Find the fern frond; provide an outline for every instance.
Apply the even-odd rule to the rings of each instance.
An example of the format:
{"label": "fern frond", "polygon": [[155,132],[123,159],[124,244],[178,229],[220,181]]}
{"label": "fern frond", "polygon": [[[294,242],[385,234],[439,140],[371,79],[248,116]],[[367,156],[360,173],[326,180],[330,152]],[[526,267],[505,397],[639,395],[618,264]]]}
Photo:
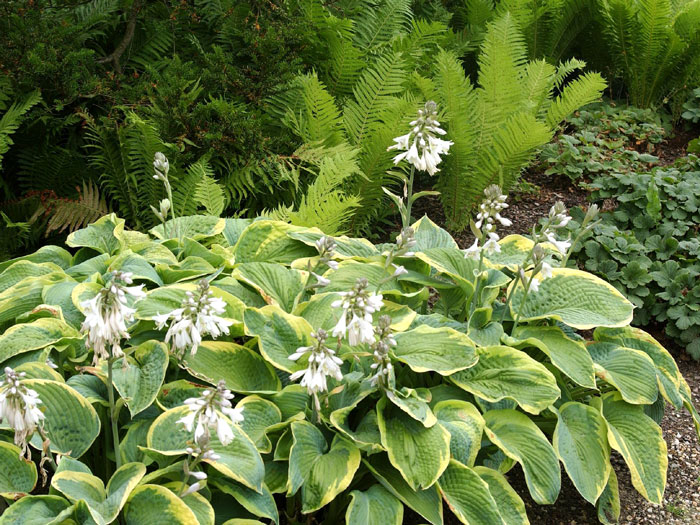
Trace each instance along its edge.
{"label": "fern frond", "polygon": [[569,83],[564,87],[561,93],[552,103],[547,113],[546,122],[552,128],[554,128],[575,110],[600,98],[607,85],[604,79],[597,73],[589,72]]}
{"label": "fern frond", "polygon": [[356,45],[365,52],[380,49],[382,45],[387,43],[397,34],[408,31],[409,25],[412,18],[411,0],[368,0],[364,8],[355,20],[355,33],[354,37]]}
{"label": "fern frond", "polygon": [[9,149],[13,142],[10,136],[17,130],[21,122],[22,116],[41,100],[41,95],[38,89],[29,93],[19,100],[17,100],[11,105],[7,109],[0,119],[0,168],[2,165],[2,159],[4,155]]}
{"label": "fern frond", "polygon": [[100,194],[97,185],[92,181],[83,181],[82,190],[78,188],[78,199],[48,199],[46,214],[50,217],[47,223],[45,232],[46,236],[55,231],[59,233],[71,232],[84,227],[110,212],[105,200]]}
{"label": "fern frond", "polygon": [[407,77],[404,61],[398,53],[391,53],[378,57],[373,66],[365,70],[353,90],[354,98],[345,105],[343,113],[343,121],[351,143],[359,146],[367,136],[370,130],[380,119],[381,114],[394,99],[393,95],[401,94],[405,89],[404,84]]}
{"label": "fern frond", "polygon": [[223,213],[226,205],[224,192],[220,185],[210,176],[204,176],[199,182],[196,187],[194,197],[198,204],[204,208],[208,215],[219,216]]}
{"label": "fern frond", "polygon": [[634,68],[637,84],[633,92],[637,95],[635,103],[645,108],[652,103],[655,97],[653,92],[652,79],[658,68],[663,67],[672,56],[668,49],[671,32],[672,11],[670,0],[637,0],[638,9],[635,48],[635,59]]}
{"label": "fern frond", "polygon": [[328,92],[315,73],[307,74],[298,78],[303,104],[298,114],[289,110],[285,119],[297,135],[305,142],[323,142],[330,146],[336,145],[343,140],[342,127],[342,119],[340,111],[336,105],[335,100]]}

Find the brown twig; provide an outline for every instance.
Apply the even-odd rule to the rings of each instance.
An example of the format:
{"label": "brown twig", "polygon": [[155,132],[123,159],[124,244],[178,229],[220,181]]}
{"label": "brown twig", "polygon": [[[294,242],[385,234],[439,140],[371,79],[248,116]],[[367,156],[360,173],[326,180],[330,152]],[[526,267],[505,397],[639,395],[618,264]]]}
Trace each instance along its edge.
{"label": "brown twig", "polygon": [[132,4],[128,19],[125,33],[121,41],[115,50],[108,56],[97,60],[98,63],[112,63],[117,74],[121,74],[122,72],[120,61],[121,57],[131,42],[133,38],[135,30],[138,14],[141,8],[141,0],[134,0]]}

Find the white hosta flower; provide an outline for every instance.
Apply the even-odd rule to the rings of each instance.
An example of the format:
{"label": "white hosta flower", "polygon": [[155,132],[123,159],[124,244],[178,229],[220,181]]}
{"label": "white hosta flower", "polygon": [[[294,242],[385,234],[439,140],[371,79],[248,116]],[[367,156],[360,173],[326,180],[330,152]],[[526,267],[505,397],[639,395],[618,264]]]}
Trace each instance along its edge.
{"label": "white hosta flower", "polygon": [[157,175],[154,175],[154,178],[158,180],[165,180],[168,174],[169,168],[169,163],[167,158],[162,152],[157,152],[154,157],[153,165]]}
{"label": "white hosta flower", "polygon": [[86,316],[81,328],[86,335],[85,345],[94,351],[93,365],[101,359],[118,358],[124,355],[121,348],[121,340],[130,338],[126,324],[132,322],[134,318],[135,309],[128,306],[127,295],[137,300],[145,296],[143,285],[137,286],[124,286],[133,283],[131,272],[112,272],[112,281],[93,298],[80,303]]}
{"label": "white hosta flower", "polygon": [[185,497],[192,494],[197,492],[202,489],[204,485],[198,481],[193,484],[186,490],[182,493],[180,497],[184,498]]}
{"label": "white hosta flower", "polygon": [[546,262],[543,262],[542,265],[540,272],[540,275],[543,280],[547,279],[552,277],[552,266]]}
{"label": "white hosta flower", "polygon": [[479,240],[475,239],[474,243],[468,248],[464,249],[464,257],[475,260],[479,260],[481,251],[479,244]]}
{"label": "white hosta flower", "polygon": [[395,264],[393,265],[395,269],[392,275],[392,278],[398,277],[402,275],[408,274],[408,272],[403,265],[395,265]]}
{"label": "white hosta flower", "polygon": [[491,255],[495,253],[501,253],[501,247],[499,243],[499,236],[494,233],[488,233],[488,240],[484,244],[483,249],[487,255]]}
{"label": "white hosta flower", "polygon": [[384,315],[379,318],[377,327],[375,331],[377,338],[376,342],[372,345],[375,362],[370,365],[371,369],[375,370],[375,374],[371,377],[371,385],[374,386],[378,385],[385,388],[391,387],[393,383],[393,366],[389,354],[390,349],[398,345],[391,331],[391,317]]}
{"label": "white hosta flower", "polygon": [[331,282],[331,281],[325,277],[318,274],[312,272],[312,275],[316,278],[317,284],[318,286],[323,287],[328,286]]}
{"label": "white hosta flower", "polygon": [[570,240],[562,240],[564,241],[557,240],[553,232],[549,231],[545,231],[544,234],[546,238],[550,243],[554,245],[556,249],[560,252],[561,255],[566,255],[571,245]]}
{"label": "white hosta flower", "polygon": [[230,400],[235,396],[227,389],[223,380],[218,383],[216,390],[207,389],[203,391],[200,397],[187,399],[184,403],[189,408],[190,412],[177,421],[185,427],[188,432],[194,431],[194,442],[203,450],[207,450],[211,439],[211,429],[215,430],[219,441],[225,446],[232,442],[235,436],[231,424],[238,424],[244,420],[242,408],[233,408]]}
{"label": "white hosta flower", "polygon": [[564,203],[558,200],[551,208],[548,215],[550,222],[550,227],[557,229],[563,228],[570,222],[572,218],[568,215],[568,211]]}
{"label": "white hosta flower", "polygon": [[354,346],[364,343],[374,343],[373,314],[383,308],[383,298],[381,294],[367,292],[368,280],[361,277],[350,292],[339,292],[342,298],[330,304],[334,308],[343,308],[341,316],[332,332],[332,336],[341,338],[347,336],[349,345]]}
{"label": "white hosta flower", "polygon": [[540,281],[536,278],[532,278],[529,285],[529,291],[533,292],[537,292],[539,289]]}
{"label": "white hosta flower", "polygon": [[503,216],[499,213],[510,206],[506,202],[507,196],[501,192],[500,186],[494,184],[487,187],[484,191],[485,198],[479,206],[479,211],[476,216],[475,226],[483,231],[484,235],[495,231],[496,227],[495,221],[506,227],[513,225],[511,221]]}
{"label": "white hosta flower", "polygon": [[15,432],[14,439],[15,444],[21,449],[22,453],[28,460],[31,456],[28,446],[28,441],[37,429],[44,419],[44,414],[37,406],[42,403],[37,392],[24,386],[20,380],[27,375],[23,372],[18,374],[11,367],[5,367],[5,379],[0,382],[0,421],[4,421]]}
{"label": "white hosta flower", "polygon": [[301,386],[306,387],[310,395],[315,395],[319,392],[327,391],[327,376],[332,377],[339,381],[342,379],[343,375],[341,370],[342,360],[336,356],[334,351],[326,346],[327,333],[321,329],[310,335],[317,341],[311,346],[307,346],[298,348],[295,353],[289,356],[289,360],[296,361],[309,353],[307,368],[295,372],[290,376],[290,380],[295,381],[301,378]]}
{"label": "white hosta flower", "polygon": [[229,328],[233,322],[220,316],[226,309],[226,304],[220,297],[214,297],[209,287],[209,282],[204,278],[200,283],[196,292],[187,291],[180,308],[164,314],[158,314],[152,317],[158,329],[163,329],[169,322],[170,325],[165,338],[165,343],[171,343],[174,353],[182,357],[188,348],[193,356],[202,342],[203,336],[208,335],[215,339],[222,335],[229,333]]}
{"label": "white hosta flower", "polygon": [[417,119],[411,122],[412,130],[407,134],[394,138],[394,144],[386,150],[400,150],[401,152],[393,158],[395,164],[405,160],[419,170],[426,171],[432,176],[439,171],[437,167],[441,160],[441,155],[447,154],[453,142],[440,139],[436,135],[445,135],[445,131],[439,127],[440,123],[436,120],[437,114],[437,106],[435,102],[429,101],[419,110]]}

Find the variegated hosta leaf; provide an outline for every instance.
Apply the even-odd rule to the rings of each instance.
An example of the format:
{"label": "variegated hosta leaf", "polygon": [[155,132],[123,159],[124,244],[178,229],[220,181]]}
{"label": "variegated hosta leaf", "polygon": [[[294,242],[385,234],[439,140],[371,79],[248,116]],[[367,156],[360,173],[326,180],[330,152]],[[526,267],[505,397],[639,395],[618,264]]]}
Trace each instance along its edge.
{"label": "variegated hosta leaf", "polygon": [[293,495],[301,488],[302,513],[308,513],[317,510],[328,504],[339,494],[349,486],[359,465],[361,457],[358,449],[349,442],[339,437],[334,439],[329,449],[325,438],[319,429],[306,421],[292,422],[291,428],[293,440],[290,452],[289,465],[288,494]]}
{"label": "variegated hosta leaf", "polygon": [[346,525],[401,525],[403,521],[403,506],[399,500],[379,484],[375,484],[365,491],[354,490],[350,494],[351,499],[346,512]]}
{"label": "variegated hosta leaf", "polygon": [[133,491],[124,511],[124,518],[127,525],[151,525],[155,523],[166,523],[170,525],[199,525],[199,521],[193,511],[177,495],[167,488],[157,485],[145,484],[138,487]]}
{"label": "variegated hosta leaf", "polygon": [[330,280],[330,284],[324,287],[324,292],[345,292],[352,289],[355,285],[358,279],[365,278],[369,283],[368,289],[374,291],[379,287],[379,291],[384,294],[399,295],[407,295],[401,282],[392,277],[393,269],[388,269],[381,263],[363,263],[353,260],[346,260],[339,263],[338,269],[328,272],[325,276]]}
{"label": "variegated hosta leaf", "polygon": [[22,456],[21,450],[17,446],[0,440],[0,493],[3,497],[13,499],[27,494],[33,490],[37,481],[37,469],[35,464],[31,461],[25,460]]}
{"label": "variegated hosta leaf", "polygon": [[41,399],[45,417],[44,428],[50,441],[51,451],[75,458],[81,457],[90,447],[100,432],[100,419],[91,404],[75,390],[66,384],[61,382],[41,379],[31,379],[23,382],[27,387],[36,391]]}
{"label": "variegated hosta leaf", "polygon": [[592,504],[596,502],[606,486],[611,469],[610,458],[610,448],[607,437],[607,424],[598,410],[590,406],[575,402],[570,402],[559,407],[558,422],[553,435],[553,445],[569,476],[581,495]]}
{"label": "variegated hosta leaf", "polygon": [[273,368],[263,358],[260,354],[246,347],[231,342],[217,341],[205,341],[199,347],[195,355],[186,354],[182,362],[184,366],[193,376],[210,383],[215,384],[222,380],[226,381],[226,386],[234,392],[253,393],[273,393],[281,389],[281,383]]}
{"label": "variegated hosta leaf", "polygon": [[311,345],[311,337],[312,327],[305,319],[287,313],[275,306],[267,306],[259,309],[249,308],[244,313],[245,326],[247,335],[258,337],[260,351],[267,361],[275,367],[290,373],[306,367],[301,363],[288,359],[299,347]]}
{"label": "variegated hosta leaf", "polygon": [[490,492],[496,504],[502,519],[505,525],[529,525],[524,503],[520,497],[511,486],[503,475],[497,471],[484,466],[478,466],[473,469],[487,484]]}
{"label": "variegated hosta leaf", "polygon": [[238,265],[231,276],[257,290],[263,298],[267,304],[278,306],[290,314],[294,308],[306,283],[306,273],[277,264],[266,262],[251,262]]}
{"label": "variegated hosta leaf", "polygon": [[416,243],[414,247],[414,252],[421,252],[433,248],[443,247],[450,248],[457,248],[457,244],[449,233],[438,226],[425,215],[412,225],[414,232]]}
{"label": "variegated hosta leaf", "polygon": [[489,490],[488,484],[471,468],[452,460],[447,468],[438,481],[439,490],[455,515],[466,525],[476,524],[483,525],[502,525],[502,520],[496,503]]}
{"label": "variegated hosta leaf", "polygon": [[288,236],[288,233],[303,230],[302,228],[279,222],[260,220],[252,223],[241,233],[233,249],[237,263],[257,262],[271,262],[289,264],[300,258],[314,256],[318,254],[316,249]]}
{"label": "variegated hosta leaf", "polygon": [[279,516],[277,507],[272,494],[266,485],[262,485],[262,492],[259,493],[225,478],[218,477],[211,480],[211,485],[225,494],[232,496],[235,500],[249,512],[259,517],[271,520],[275,523],[279,523]]}
{"label": "variegated hosta leaf", "polygon": [[500,252],[492,254],[487,257],[487,263],[489,263],[497,268],[506,268],[514,272],[518,266],[522,266],[530,253],[534,245],[533,241],[529,238],[519,235],[514,234],[505,237],[499,241],[500,248]]}
{"label": "variegated hosta leaf", "polygon": [[221,233],[225,226],[225,220],[218,217],[202,215],[193,215],[195,216],[176,217],[178,218],[168,220],[164,226],[162,223],[148,231],[158,239],[175,239],[179,238],[183,239],[187,238],[195,240],[200,240],[212,237]]}
{"label": "variegated hosta leaf", "polygon": [[480,448],[484,426],[484,420],[481,414],[474,405],[466,401],[452,399],[438,402],[433,408],[436,418],[450,433],[450,452],[452,458],[467,466],[473,466]]}
{"label": "variegated hosta leaf", "polygon": [[552,374],[540,363],[531,358],[525,353],[510,347],[502,346],[479,348],[478,354],[479,360],[476,365],[451,375],[450,380],[463,389],[490,402],[495,402],[504,399],[513,399],[527,412],[537,414],[553,404],[560,397],[560,391]]}
{"label": "variegated hosta leaf", "polygon": [[282,415],[280,410],[275,404],[268,400],[255,396],[247,396],[240,401],[235,408],[242,408],[245,414],[244,421],[240,423],[241,428],[251,439],[261,453],[268,453],[272,451],[272,444],[266,433],[268,428],[278,425],[282,420]]}
{"label": "variegated hosta leaf", "polygon": [[530,346],[534,346],[546,354],[554,365],[579,385],[591,388],[596,388],[593,365],[593,361],[584,344],[567,337],[559,327],[551,326],[519,326],[512,336],[519,341],[509,341],[511,345],[521,349]]}
{"label": "variegated hosta leaf", "polygon": [[[200,525],[215,525],[215,512],[210,502],[200,492],[195,492],[184,496],[180,496],[180,498],[194,514],[199,524]],[[162,486],[172,491],[173,493],[178,494],[182,487],[182,482],[178,480],[166,484]]]}
{"label": "variegated hosta leaf", "polygon": [[628,325],[632,319],[633,305],[614,287],[596,276],[580,270],[565,268],[554,268],[551,277],[541,281],[538,291],[529,293],[523,306],[524,288],[519,279],[510,286],[515,286],[510,306],[511,314],[515,316],[519,313],[521,322],[543,319],[557,319],[577,329],[591,329],[599,326],[619,327]]}
{"label": "variegated hosta leaf", "polygon": [[372,387],[369,381],[359,381],[354,378],[350,379],[346,376],[344,388],[329,395],[322,407],[322,416],[343,434],[353,441],[360,450],[372,452],[382,451],[380,435],[376,420],[376,412],[371,410],[366,412],[362,417],[356,427],[351,428],[350,420],[351,413],[357,408],[359,403],[372,393],[376,391],[376,387]]}
{"label": "variegated hosta leaf", "polygon": [[[224,447],[216,436],[216,432],[212,430],[212,450],[221,457],[217,460],[203,460],[225,475],[256,491],[261,491],[264,475],[264,466],[260,455],[253,442],[237,425],[233,425],[234,440]],[[147,437],[148,448],[167,456],[173,456],[184,455],[189,442],[193,441],[194,429],[190,433],[177,421],[190,412],[188,406],[179,406],[163,413],[152,424]],[[245,418],[245,409],[243,414]]]}
{"label": "variegated hosta leaf", "polygon": [[642,406],[629,404],[622,399],[620,393],[612,392],[604,395],[601,402],[603,415],[608,425],[608,439],[612,448],[618,451],[623,457],[630,471],[633,486],[647,499],[654,503],[661,504],[666,483],[667,469],[668,465],[667,446],[660,427],[644,413]]}
{"label": "variegated hosta leaf", "polygon": [[40,318],[30,323],[18,324],[10,327],[0,337],[0,363],[16,355],[33,350],[40,349],[50,345],[60,345],[78,341],[81,337],[78,331],[63,321],[50,318]]}
{"label": "variegated hosta leaf", "polygon": [[495,444],[509,457],[521,464],[530,494],[537,503],[544,504],[553,504],[556,500],[560,489],[561,483],[559,462],[552,446],[539,428],[526,415],[511,409],[487,411],[484,415],[486,425],[485,431],[490,440]]}
{"label": "variegated hosta leaf", "polygon": [[[335,254],[341,258],[352,257],[370,257],[380,253],[371,242],[363,238],[352,238],[345,236],[337,236],[332,238],[336,245]],[[291,231],[287,234],[290,238],[298,240],[315,249],[315,243],[324,236],[320,231],[312,229],[306,229],[308,230]]]}
{"label": "variegated hosta leaf", "polygon": [[106,489],[101,479],[86,472],[64,471],[56,473],[51,482],[52,487],[62,493],[72,502],[83,501],[87,504],[92,519],[99,525],[105,525],[115,520],[130,494],[137,485],[146,472],[145,466],[140,463],[128,463],[119,468],[108,482]]}
{"label": "variegated hosta leaf", "polygon": [[415,490],[405,481],[400,472],[393,467],[385,454],[374,454],[363,459],[363,463],[380,483],[393,495],[433,525],[443,525],[443,507],[440,495],[436,483],[424,490]]}
{"label": "variegated hosta leaf", "polygon": [[415,489],[427,488],[434,484],[447,467],[450,457],[450,434],[439,422],[427,428],[420,422],[410,416],[383,397],[377,405],[377,413],[382,445],[387,451],[391,462],[401,473],[408,484]]}
{"label": "variegated hosta leaf", "polygon": [[619,523],[620,511],[620,500],[617,476],[614,470],[611,470],[607,485],[596,504],[598,518],[600,522],[606,525],[616,525]]}
{"label": "variegated hosta leaf", "polygon": [[474,365],[477,361],[476,350],[473,344],[466,335],[450,328],[433,328],[426,326],[420,326],[415,329],[395,334],[397,345],[391,350],[397,359],[405,363],[413,370],[420,373],[434,371],[442,375],[449,375]]}
{"label": "variegated hosta leaf", "polygon": [[88,247],[100,253],[110,255],[117,251],[123,244],[123,236],[125,221],[113,213],[99,219],[85,228],[83,228],[69,234],[66,240],[66,244],[71,247]]}
{"label": "variegated hosta leaf", "polygon": [[658,396],[656,369],[653,362],[644,352],[621,346],[615,343],[601,342],[588,345],[588,350],[596,366],[596,375],[619,390],[624,400],[633,404],[651,404],[655,402]]}
{"label": "variegated hosta leaf", "polygon": [[25,496],[6,509],[0,517],[0,525],[60,525],[52,520],[55,519],[70,507],[70,502],[60,496],[41,495],[37,496]]}
{"label": "variegated hosta leaf", "polygon": [[[123,359],[117,360],[113,366],[113,383],[119,394],[127,404],[132,417],[149,407],[155,399],[163,382],[168,363],[168,353],[167,348],[163,343],[151,340],[136,347],[130,355],[133,359],[128,359],[128,363]],[[102,370],[105,375],[107,372],[107,363],[103,362]]]}

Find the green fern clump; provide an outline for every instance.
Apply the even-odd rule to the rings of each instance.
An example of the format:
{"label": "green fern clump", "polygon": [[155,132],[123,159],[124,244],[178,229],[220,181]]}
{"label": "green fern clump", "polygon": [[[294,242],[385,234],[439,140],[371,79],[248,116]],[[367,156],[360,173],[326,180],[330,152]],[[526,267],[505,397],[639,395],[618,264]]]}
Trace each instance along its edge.
{"label": "green fern clump", "polygon": [[631,103],[636,106],[644,108],[658,105],[668,97],[683,89],[689,84],[700,81],[700,0],[599,0],[600,18],[610,53],[625,82]]}
{"label": "green fern clump", "polygon": [[579,61],[569,61],[555,67],[544,60],[527,61],[527,44],[514,19],[509,13],[489,25],[479,56],[479,71],[476,84],[470,83],[456,55],[444,51],[437,57],[434,75],[434,96],[443,108],[449,138],[454,144],[437,179],[449,225],[456,230],[466,227],[472,207],[486,186],[495,183],[508,190],[516,181],[520,173],[540,147],[549,141],[559,123],[576,109],[599,98],[606,84],[598,73],[584,73],[568,83],[567,78],[585,65]]}

